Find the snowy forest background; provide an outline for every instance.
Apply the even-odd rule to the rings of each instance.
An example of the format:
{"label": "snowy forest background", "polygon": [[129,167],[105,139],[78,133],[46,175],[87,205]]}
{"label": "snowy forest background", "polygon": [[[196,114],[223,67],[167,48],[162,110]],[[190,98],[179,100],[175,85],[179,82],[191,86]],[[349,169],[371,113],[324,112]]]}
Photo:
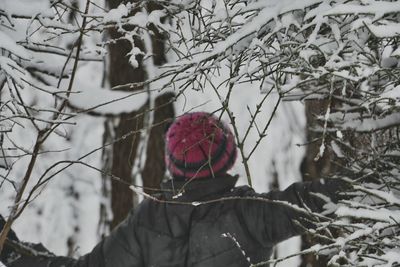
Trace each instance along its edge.
{"label": "snowy forest background", "polygon": [[143,198],[143,193],[153,193],[165,176],[163,135],[172,118],[191,111],[213,112],[231,124],[241,153],[232,173],[241,175],[240,184],[250,184],[259,192],[285,188],[293,182],[331,176],[346,177],[353,185],[353,198],[342,201],[335,208],[336,218],[315,214],[318,228],[305,237],[292,239],[279,245],[271,262],[278,262],[278,266],[400,266],[399,212],[400,110],[400,2],[369,0],[328,1],[322,0],[172,0],[168,1],[74,0],[0,0],[0,212],[22,240],[40,242],[57,254],[77,257],[90,251],[96,243],[123,219],[129,210]]}

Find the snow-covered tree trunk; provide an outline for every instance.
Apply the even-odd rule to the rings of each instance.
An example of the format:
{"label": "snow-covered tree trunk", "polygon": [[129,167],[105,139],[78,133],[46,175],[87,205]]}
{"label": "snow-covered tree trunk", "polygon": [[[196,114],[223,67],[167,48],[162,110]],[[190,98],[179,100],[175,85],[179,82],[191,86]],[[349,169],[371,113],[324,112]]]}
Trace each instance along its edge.
{"label": "snow-covered tree trunk", "polygon": [[[111,170],[111,174],[117,176],[127,184],[123,183],[119,180],[111,180],[111,206],[113,217],[111,228],[115,227],[122,221],[137,202],[137,198],[127,185],[133,183],[132,170],[135,163],[137,151],[140,140],[140,132],[143,127],[143,112],[146,107],[135,107],[132,103],[132,111],[109,119],[114,127],[114,131],[109,133],[116,134],[110,138],[106,135],[104,140],[119,140],[114,142],[111,151],[112,155],[106,157],[112,158]],[[117,27],[108,30],[109,39],[115,40],[109,46],[108,79],[111,87],[128,83],[145,81],[146,75],[142,64],[135,68],[130,64],[127,55],[132,49],[131,43],[123,38],[124,34],[118,31]],[[123,1],[108,0],[107,3],[110,9],[116,9]],[[135,45],[143,49],[140,41],[135,39]]]}
{"label": "snow-covered tree trunk", "polygon": [[[132,106],[132,112],[124,113],[115,118],[111,118],[115,126],[114,139],[119,140],[113,144],[111,173],[127,183],[112,179],[111,184],[111,204],[113,216],[111,227],[115,227],[122,220],[137,202],[137,197],[126,184],[142,183],[145,192],[150,192],[159,189],[159,185],[164,176],[165,170],[163,155],[164,151],[164,135],[167,124],[174,116],[173,105],[174,95],[169,93],[156,97],[150,93],[148,101],[141,106]],[[134,29],[129,27],[121,29],[116,27],[109,30],[109,36],[114,42],[110,44],[108,75],[111,87],[132,83],[142,82],[149,78],[155,67],[165,63],[164,36],[160,34],[154,25],[148,23],[148,27],[152,30],[152,34],[148,34],[148,45],[143,38],[133,37],[132,41],[124,39],[127,32]],[[127,56],[135,48],[147,53],[147,60],[141,55],[136,57],[138,65],[133,67]],[[149,13],[160,8],[157,4],[151,2],[143,8]],[[109,8],[117,8],[123,1],[108,0]],[[133,90],[141,90],[145,87],[138,87]],[[133,14],[142,10],[131,10]]]}

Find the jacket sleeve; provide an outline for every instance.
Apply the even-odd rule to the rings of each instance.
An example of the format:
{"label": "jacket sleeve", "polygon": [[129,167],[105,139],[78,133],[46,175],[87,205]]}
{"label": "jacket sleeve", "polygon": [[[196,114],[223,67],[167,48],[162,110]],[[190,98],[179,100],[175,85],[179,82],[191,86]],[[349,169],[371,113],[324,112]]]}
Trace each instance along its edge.
{"label": "jacket sleeve", "polygon": [[131,213],[129,217],[128,217],[89,253],[78,259],[75,259],[67,257],[52,257],[30,256],[25,255],[8,265],[11,267],[26,267],[30,266],[41,267],[138,267],[143,266],[140,248],[136,236],[135,215]]}
{"label": "jacket sleeve", "polygon": [[340,198],[339,192],[347,188],[347,184],[341,180],[337,179],[325,179],[323,180],[316,180],[311,182],[295,183],[290,186],[284,191],[272,191],[268,193],[260,194],[254,192],[254,190],[248,190],[245,194],[247,200],[242,203],[242,210],[249,229],[253,236],[263,244],[269,245],[273,245],[296,235],[302,234],[305,230],[314,226],[312,222],[313,218],[311,213],[306,211],[316,212],[321,213],[324,209],[324,205],[328,202],[337,203]]}
{"label": "jacket sleeve", "polygon": [[[89,253],[79,259],[70,266],[73,267],[136,267],[143,266],[142,254],[140,248],[137,237],[136,232],[137,227],[135,226],[136,216],[132,211],[131,214],[100,243]],[[52,264],[50,267],[63,266],[58,264]]]}
{"label": "jacket sleeve", "polygon": [[[98,257],[105,264],[100,266],[109,267],[135,267],[144,266],[143,261],[141,249],[139,243],[136,232],[138,228],[136,222],[138,217],[132,212],[101,244],[102,248],[99,256],[94,257],[94,264],[84,265],[85,266],[95,267],[101,265],[96,265]],[[88,258],[90,264],[90,253]]]}

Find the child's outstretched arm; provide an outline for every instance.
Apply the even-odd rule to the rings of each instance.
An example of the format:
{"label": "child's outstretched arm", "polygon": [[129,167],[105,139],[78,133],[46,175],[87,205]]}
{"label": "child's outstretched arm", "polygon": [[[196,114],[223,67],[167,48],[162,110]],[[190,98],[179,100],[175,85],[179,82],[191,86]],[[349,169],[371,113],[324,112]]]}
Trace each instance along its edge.
{"label": "child's outstretched arm", "polygon": [[251,199],[242,202],[242,210],[247,221],[248,226],[256,239],[267,246],[272,246],[293,236],[303,234],[305,230],[314,226],[312,222],[313,218],[312,212],[317,213],[324,211],[324,206],[327,202],[336,203],[343,197],[341,193],[350,186],[347,183],[339,179],[324,179],[310,182],[296,183],[293,184],[283,191],[272,191],[268,193],[259,194],[249,189],[245,194],[246,199]]}
{"label": "child's outstretched arm", "polygon": [[[134,214],[131,214],[115,229],[89,253],[78,259],[56,256],[47,251],[41,244],[41,252],[47,252],[48,256],[40,253],[35,255],[35,252],[29,254],[18,252],[8,246],[7,254],[2,252],[1,259],[9,267],[62,267],[116,267],[143,266],[139,245],[136,238],[134,222],[135,218]],[[20,242],[16,237],[13,233],[13,241]],[[28,245],[31,246],[39,246],[37,245]]]}

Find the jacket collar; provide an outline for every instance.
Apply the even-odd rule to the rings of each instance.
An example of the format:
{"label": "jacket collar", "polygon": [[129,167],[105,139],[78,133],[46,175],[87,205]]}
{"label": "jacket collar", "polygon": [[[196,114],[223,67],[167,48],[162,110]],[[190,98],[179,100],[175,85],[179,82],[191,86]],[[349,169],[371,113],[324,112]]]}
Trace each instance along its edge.
{"label": "jacket collar", "polygon": [[184,201],[196,201],[213,199],[215,197],[220,194],[228,191],[234,187],[238,179],[238,176],[232,176],[228,174],[222,177],[202,179],[195,179],[191,181],[177,181],[172,179],[165,182],[161,184],[161,188],[164,193],[165,198],[169,200]]}

